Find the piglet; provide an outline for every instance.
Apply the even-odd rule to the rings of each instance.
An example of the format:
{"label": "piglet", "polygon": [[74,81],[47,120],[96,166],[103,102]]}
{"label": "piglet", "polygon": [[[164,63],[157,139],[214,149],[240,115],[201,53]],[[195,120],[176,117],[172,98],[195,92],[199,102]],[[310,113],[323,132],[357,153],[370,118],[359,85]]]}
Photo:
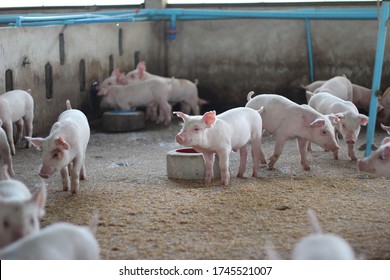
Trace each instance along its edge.
{"label": "piglet", "polygon": [[251,149],[253,164],[253,168],[252,177],[258,176],[259,159],[264,165],[266,162],[261,149],[262,121],[258,112],[249,108],[234,108],[218,115],[213,111],[208,112],[203,115],[194,116],[190,116],[181,112],[173,112],[178,116],[183,119],[184,123],[183,128],[176,137],[176,142],[187,147],[193,147],[197,152],[202,153],[205,161],[206,171],[205,182],[210,183],[213,176],[213,172],[214,154],[216,153],[219,158],[219,164],[221,171],[221,184],[228,185],[230,180],[229,167],[229,155],[231,151],[240,151],[240,161],[238,177],[243,177],[246,167],[247,150],[246,145],[251,143]]}
{"label": "piglet", "polygon": [[[368,117],[363,114],[360,114],[356,106],[352,102],[341,99],[327,92],[321,92],[313,95],[310,99],[308,105],[324,115],[333,115],[337,116],[336,120],[333,124],[337,132],[341,134],[348,146],[348,154],[351,160],[357,160],[354,151],[354,145],[357,141],[361,126],[365,126],[368,122]],[[334,158],[338,160],[338,150],[334,150]],[[336,134],[336,140],[338,140],[337,133]]]}
{"label": "piglet", "polygon": [[119,85],[99,86],[98,96],[102,97],[100,105],[103,108],[108,108],[124,110],[128,110],[137,107],[146,107],[150,105],[156,104],[160,110],[160,114],[157,120],[157,124],[164,122],[165,125],[169,125],[171,120],[171,107],[168,102],[168,98],[171,91],[172,85],[160,79],[149,79],[151,80],[139,81],[125,85]]}
{"label": "piglet", "polygon": [[[370,156],[366,157],[363,159],[359,159],[357,163],[357,169],[362,172],[370,173],[385,177],[390,178],[390,136],[383,139],[380,147],[375,151],[372,152]],[[390,127],[385,125],[381,124],[382,128],[390,135]]]}
{"label": "piglet", "polygon": [[283,150],[284,145],[287,140],[296,138],[301,156],[301,164],[305,170],[311,170],[307,161],[306,154],[307,143],[310,141],[328,150],[334,151],[339,149],[335,139],[334,129],[328,117],[323,115],[306,105],[299,105],[282,96],[274,94],[262,94],[252,98],[251,97],[254,93],[253,91],[248,93],[246,107],[253,108],[257,108],[264,107],[261,115],[263,122],[263,127],[265,131],[276,136],[276,142],[273,154],[269,159],[268,168],[272,170]]}
{"label": "piglet", "polygon": [[37,232],[17,241],[1,250],[0,251],[0,259],[5,260],[98,260],[100,257],[100,250],[99,245],[94,235],[95,228],[86,226],[80,226],[64,222],[52,224],[46,227]]}
{"label": "piglet", "polygon": [[352,260],[356,259],[354,252],[352,248],[348,242],[341,237],[337,235],[329,233],[322,233],[319,223],[313,210],[308,211],[309,220],[311,224],[313,233],[301,239],[294,247],[292,254],[292,259],[297,260]]}
{"label": "piglet", "polygon": [[0,181],[0,248],[38,231],[39,229],[39,220],[45,213],[44,209],[46,198],[46,189],[44,186],[36,191],[32,195],[26,186],[21,182],[16,180],[10,179],[6,171],[6,179]]}
{"label": "piglet", "polygon": [[5,132],[2,128],[2,121],[0,118],[0,155],[3,160],[4,166],[7,166],[7,171],[10,176],[10,177],[14,178],[15,176],[15,174],[13,168],[12,157],[10,148],[9,144],[7,140],[7,136]]}
{"label": "piglet", "polygon": [[[8,141],[11,151],[12,155],[15,155],[15,148],[13,136],[14,136],[13,129],[13,124],[16,123],[17,127],[17,133],[16,138],[18,143],[21,140],[23,132],[23,126],[25,126],[26,135],[31,137],[33,130],[34,104],[33,99],[31,95],[31,90],[26,91],[22,90],[12,90],[0,95],[0,118],[3,122],[2,126],[7,136]],[[26,147],[30,147],[30,143],[28,142]]]}
{"label": "piglet", "polygon": [[[67,110],[60,114],[58,121],[52,127],[49,135],[45,138],[38,138],[26,137],[38,150],[42,150],[42,166],[39,174],[42,178],[47,179],[54,173],[59,170],[62,176],[63,190],[68,191],[70,186],[72,194],[77,194],[79,187],[79,179],[86,179],[85,161],[87,145],[90,137],[90,130],[87,118],[80,110],[72,109],[69,100],[66,101]],[[69,177],[70,173],[71,179]]]}
{"label": "piglet", "polygon": [[344,100],[351,101],[352,101],[353,89],[351,81],[344,75],[342,76],[336,76],[326,81],[319,87],[315,90],[314,89],[314,94],[316,94],[320,92],[327,92]]}

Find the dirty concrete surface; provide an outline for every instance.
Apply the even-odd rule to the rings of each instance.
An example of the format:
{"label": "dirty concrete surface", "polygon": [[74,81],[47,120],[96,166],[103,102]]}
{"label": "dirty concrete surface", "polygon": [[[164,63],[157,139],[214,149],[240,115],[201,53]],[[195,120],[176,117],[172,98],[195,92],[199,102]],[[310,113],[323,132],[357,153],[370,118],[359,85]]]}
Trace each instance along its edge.
{"label": "dirty concrete surface", "polygon": [[[59,171],[46,181],[37,176],[41,162],[41,153],[35,149],[18,148],[13,160],[17,178],[27,184],[32,191],[45,184],[48,189],[46,215],[41,221],[41,227],[57,222],[65,221],[81,225],[87,225],[96,211],[99,215],[99,224],[96,235],[101,248],[101,259],[266,259],[264,247],[267,240],[272,242],[283,259],[290,259],[293,245],[310,232],[306,211],[310,209],[315,210],[323,230],[341,235],[349,242],[358,256],[365,259],[390,259],[390,191],[388,179],[358,172],[355,163],[349,160],[345,143],[341,140],[340,160],[335,161],[331,154],[314,145],[313,152],[307,155],[312,170],[304,171],[301,167],[296,141],[288,141],[274,171],[261,166],[258,178],[251,178],[251,161],[250,157],[244,179],[235,177],[238,171],[239,157],[238,153],[231,153],[230,164],[232,178],[229,186],[221,186],[218,178],[207,186],[202,180],[194,181],[168,179],[166,168],[166,152],[181,147],[175,141],[175,136],[181,127],[181,121],[175,118],[172,124],[167,127],[150,124],[143,130],[125,133],[105,133],[98,127],[92,130],[86,158],[87,179],[80,182],[80,191],[75,195],[63,191]],[[273,136],[263,135],[263,150],[267,158],[271,155],[274,144]],[[374,143],[378,145],[387,134],[377,129]],[[365,129],[363,129],[356,147],[365,142]],[[357,157],[362,159],[364,152],[356,151]]]}

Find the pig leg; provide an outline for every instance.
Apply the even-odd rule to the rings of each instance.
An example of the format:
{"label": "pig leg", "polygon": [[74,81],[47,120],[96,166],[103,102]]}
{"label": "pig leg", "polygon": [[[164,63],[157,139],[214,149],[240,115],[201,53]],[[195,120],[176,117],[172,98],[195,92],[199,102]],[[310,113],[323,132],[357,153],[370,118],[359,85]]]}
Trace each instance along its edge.
{"label": "pig leg", "polygon": [[83,163],[81,159],[78,157],[76,157],[73,162],[73,167],[71,173],[71,192],[72,194],[76,194],[78,191],[79,187],[79,183],[81,171]]}
{"label": "pig leg", "polygon": [[16,142],[14,143],[19,144],[23,136],[23,119],[21,119],[16,122],[15,122],[17,130],[16,135]]}
{"label": "pig leg", "polygon": [[11,178],[15,178],[15,174],[13,169],[12,158],[11,154],[10,149],[7,144],[6,150],[3,149],[2,153],[3,161],[4,165],[7,165],[7,169],[8,173],[9,174]]}
{"label": "pig leg", "polygon": [[86,175],[85,160],[85,156],[86,152],[84,151],[83,161],[82,162],[82,166],[80,172],[80,180],[84,180],[86,179]]}
{"label": "pig leg", "polygon": [[68,191],[70,186],[70,180],[69,175],[68,166],[66,166],[62,168],[60,172],[61,174],[63,186],[63,191]]}
{"label": "pig leg", "polygon": [[352,161],[356,161],[357,159],[354,152],[354,144],[348,144],[348,154]]}
{"label": "pig leg", "polygon": [[261,147],[257,141],[251,141],[251,149],[253,170],[252,173],[252,177],[257,177],[258,175],[259,164],[259,160],[262,161],[262,160],[265,161],[264,156],[262,153],[261,148]]}
{"label": "pig leg", "polygon": [[161,100],[161,103],[160,101],[159,106],[161,113],[164,117],[164,125],[169,125],[171,121],[171,117],[172,113],[171,105],[165,100]]}
{"label": "pig leg", "polygon": [[[24,122],[26,136],[31,137],[32,137],[33,129],[33,116],[31,116],[27,115],[24,119],[23,117],[23,124]],[[31,142],[29,141],[27,141],[26,146],[26,148],[31,148]]]}
{"label": "pig leg", "polygon": [[309,142],[307,146],[307,151],[311,151],[310,152],[312,151],[311,142]]}
{"label": "pig leg", "polygon": [[247,149],[246,145],[239,149],[240,153],[240,159],[239,170],[237,176],[238,177],[243,177],[244,173],[246,169],[247,155]]}
{"label": "pig leg", "polygon": [[285,142],[289,140],[282,136],[277,136],[276,139],[275,147],[274,148],[274,152],[269,159],[269,161],[268,166],[271,171],[273,169],[274,165],[278,159],[281,154],[283,150]]}
{"label": "pig leg", "polygon": [[180,110],[184,113],[188,115],[191,113],[191,108],[189,104],[183,101],[181,102],[180,103]]}
{"label": "pig leg", "polygon": [[219,158],[219,162],[221,173],[221,183],[224,185],[228,185],[230,180],[229,167],[229,155],[230,151],[223,151],[220,153],[218,153]]}
{"label": "pig leg", "polygon": [[3,119],[3,128],[6,133],[8,142],[11,150],[11,154],[14,155],[15,155],[15,149],[13,137],[13,125],[11,121],[4,121]]}
{"label": "pig leg", "polygon": [[205,181],[206,183],[210,183],[212,178],[214,177],[214,168],[213,170],[214,162],[214,153],[203,153],[203,155],[205,163],[206,170],[205,171]]}
{"label": "pig leg", "polygon": [[297,138],[297,139],[299,150],[301,157],[301,165],[303,166],[304,170],[310,170],[310,167],[307,161],[306,148],[307,150],[307,140],[303,138]]}

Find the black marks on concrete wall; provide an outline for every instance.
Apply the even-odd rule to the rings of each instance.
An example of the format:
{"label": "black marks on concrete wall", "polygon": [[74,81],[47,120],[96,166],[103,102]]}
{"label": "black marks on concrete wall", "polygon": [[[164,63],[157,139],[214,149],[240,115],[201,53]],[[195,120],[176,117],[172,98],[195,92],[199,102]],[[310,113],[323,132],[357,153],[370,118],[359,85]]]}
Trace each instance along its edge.
{"label": "black marks on concrete wall", "polygon": [[5,73],[5,89],[6,91],[10,91],[14,89],[13,84],[13,73],[11,69],[7,69]]}
{"label": "black marks on concrete wall", "polygon": [[114,60],[113,55],[110,55],[109,58],[109,75],[111,75],[111,74],[114,69]]}
{"label": "black marks on concrete wall", "polygon": [[65,48],[64,33],[60,33],[59,36],[59,53],[60,61],[60,65],[64,65],[65,63]]}
{"label": "black marks on concrete wall", "polygon": [[122,28],[119,28],[118,33],[118,44],[119,52],[119,56],[122,56],[123,54],[123,32]]}
{"label": "black marks on concrete wall", "polygon": [[81,59],[79,65],[79,78],[80,88],[80,92],[85,92],[86,82],[86,71],[85,60],[83,59]]}
{"label": "black marks on concrete wall", "polygon": [[141,52],[140,51],[136,51],[134,54],[134,64],[135,64],[133,68],[134,70],[140,61],[140,56]]}
{"label": "black marks on concrete wall", "polygon": [[52,67],[49,62],[45,66],[45,79],[46,97],[48,99],[52,99],[53,97],[53,78]]}

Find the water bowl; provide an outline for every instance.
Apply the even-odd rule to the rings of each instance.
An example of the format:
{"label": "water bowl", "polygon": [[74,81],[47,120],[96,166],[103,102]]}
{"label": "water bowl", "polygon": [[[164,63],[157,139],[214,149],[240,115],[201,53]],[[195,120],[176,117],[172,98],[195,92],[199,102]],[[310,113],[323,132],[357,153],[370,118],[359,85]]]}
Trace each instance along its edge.
{"label": "water bowl", "polygon": [[104,112],[103,117],[103,130],[109,132],[127,132],[141,129],[145,128],[146,125],[144,112],[140,111],[135,111],[131,110],[127,111],[119,110],[117,111],[110,111]]}

